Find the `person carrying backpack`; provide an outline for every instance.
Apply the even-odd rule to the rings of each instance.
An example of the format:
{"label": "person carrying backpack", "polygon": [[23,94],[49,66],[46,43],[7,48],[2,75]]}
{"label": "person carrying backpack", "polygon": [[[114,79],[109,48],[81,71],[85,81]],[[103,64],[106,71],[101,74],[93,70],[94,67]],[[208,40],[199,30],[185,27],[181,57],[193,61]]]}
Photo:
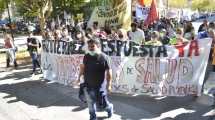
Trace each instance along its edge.
{"label": "person carrying backpack", "polygon": [[34,75],[36,71],[37,65],[40,69],[41,72],[40,64],[38,60],[39,56],[38,58],[38,48],[42,47],[41,46],[41,42],[40,44],[39,39],[38,41],[35,37],[34,38],[32,33],[31,33],[29,33],[29,37],[27,39],[27,50],[28,50],[30,55],[32,59],[33,70],[32,73]]}

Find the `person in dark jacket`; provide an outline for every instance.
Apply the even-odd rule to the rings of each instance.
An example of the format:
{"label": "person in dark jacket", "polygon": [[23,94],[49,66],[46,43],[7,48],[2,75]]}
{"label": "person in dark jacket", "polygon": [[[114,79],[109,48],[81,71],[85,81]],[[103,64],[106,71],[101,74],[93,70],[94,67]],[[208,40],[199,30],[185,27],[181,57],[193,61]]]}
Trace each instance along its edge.
{"label": "person in dark jacket", "polygon": [[[90,120],[97,120],[96,115],[96,105],[100,106],[99,107],[104,109],[107,113],[109,119],[112,115],[113,113],[113,104],[108,101],[107,95],[107,91],[110,92],[111,90],[111,86],[112,72],[109,59],[107,55],[106,55],[99,50],[100,43],[99,40],[93,39],[92,39],[87,42],[88,46],[89,52],[85,54],[83,61],[83,64],[81,64],[80,69],[79,78],[77,82],[80,82],[80,79],[83,74],[84,82],[81,87],[84,92],[88,106],[89,110],[90,118]],[[84,83],[84,88],[83,86]]]}
{"label": "person in dark jacket", "polygon": [[204,19],[203,24],[201,24],[198,30],[198,34],[199,32],[208,31],[208,22],[209,21],[205,20]]}
{"label": "person in dark jacket", "polygon": [[37,65],[40,69],[40,71],[41,73],[42,71],[40,67],[40,64],[38,60],[38,48],[42,47],[41,46],[40,42],[36,38],[32,36],[33,34],[34,33],[29,33],[29,37],[27,39],[27,49],[32,59],[33,70],[32,73],[34,75],[36,71]]}

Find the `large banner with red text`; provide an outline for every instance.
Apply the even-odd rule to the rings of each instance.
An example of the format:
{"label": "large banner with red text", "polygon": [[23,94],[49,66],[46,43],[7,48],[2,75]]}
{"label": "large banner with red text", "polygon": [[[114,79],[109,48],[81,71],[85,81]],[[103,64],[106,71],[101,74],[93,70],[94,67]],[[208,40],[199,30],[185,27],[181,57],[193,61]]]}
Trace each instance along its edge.
{"label": "large banner with red text", "polygon": [[[112,88],[113,92],[119,93],[134,94],[144,94],[160,96],[177,96],[196,95],[200,95],[206,71],[211,45],[211,39],[202,39],[200,40],[194,40],[183,44],[177,45],[151,46],[139,45],[131,41],[105,40],[101,40],[101,50],[109,56],[111,61],[111,66],[113,70],[113,79]],[[73,82],[78,79],[79,70],[79,66],[83,59],[84,55],[84,48],[86,48],[85,43],[75,42],[53,41],[48,40],[44,40],[42,44],[43,50],[41,57],[42,61],[42,65],[45,79],[52,80],[66,85],[70,85]]]}

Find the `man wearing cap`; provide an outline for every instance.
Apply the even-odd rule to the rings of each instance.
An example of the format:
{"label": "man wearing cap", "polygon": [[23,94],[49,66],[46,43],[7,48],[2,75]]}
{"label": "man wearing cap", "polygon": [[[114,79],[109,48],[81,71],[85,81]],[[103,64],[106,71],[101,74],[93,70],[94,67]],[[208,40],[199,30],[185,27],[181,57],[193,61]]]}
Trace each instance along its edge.
{"label": "man wearing cap", "polygon": [[80,65],[80,71],[78,81],[79,82],[82,75],[83,75],[84,81],[84,92],[88,106],[89,110],[90,118],[90,120],[97,120],[96,115],[96,103],[100,107],[106,110],[107,113],[109,118],[112,116],[113,112],[113,104],[110,103],[107,98],[107,91],[109,92],[111,91],[111,87],[112,73],[110,63],[108,56],[101,52],[99,48],[100,44],[99,40],[95,39],[92,39],[87,42],[89,51],[85,55],[83,60],[83,64]]}

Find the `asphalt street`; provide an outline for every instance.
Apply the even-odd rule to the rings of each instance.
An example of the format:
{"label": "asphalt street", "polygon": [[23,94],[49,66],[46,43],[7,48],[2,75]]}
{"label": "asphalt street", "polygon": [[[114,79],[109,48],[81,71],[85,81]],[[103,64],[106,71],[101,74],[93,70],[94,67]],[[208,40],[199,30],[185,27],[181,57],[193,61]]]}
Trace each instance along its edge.
{"label": "asphalt street", "polygon": [[[42,74],[38,74],[34,76],[31,75],[31,65],[21,65],[16,71],[11,68],[8,69],[1,67],[5,65],[0,65],[0,120],[88,120],[89,118],[88,110],[86,104],[81,102],[78,98],[78,89],[73,88],[70,86],[66,86],[56,83],[49,81],[43,80]],[[215,86],[215,73],[209,71],[207,80],[204,87],[204,94],[199,97],[190,96],[182,97],[155,97],[143,95],[133,96],[129,95],[117,94],[111,94],[109,98],[114,105],[114,114],[112,118],[108,119],[105,117],[107,116],[105,112],[98,112],[98,119],[101,120],[215,120],[215,107],[211,106],[214,98],[208,94],[209,89]],[[16,37],[15,44],[19,47],[26,47],[26,42],[27,36]],[[0,39],[0,49],[3,44],[3,39]],[[199,26],[199,23],[194,24],[195,27]]]}
{"label": "asphalt street", "polygon": [[[0,120],[89,120],[88,110],[86,104],[79,101],[78,96],[78,89],[75,89],[70,86],[66,86],[56,83],[49,81],[43,80],[42,75],[38,74],[34,76],[31,75],[31,65],[24,65],[19,67],[19,69],[15,70],[12,68],[7,69],[5,68],[0,68]],[[111,94],[109,98],[114,105],[114,114],[112,118],[108,119],[106,118],[107,114],[104,112],[98,112],[98,119],[101,120],[215,120],[215,109],[211,106],[213,102],[213,97],[212,97],[206,93],[211,87],[215,86],[215,73],[210,72],[209,77],[205,85],[204,94],[200,97],[187,96],[185,97],[154,97],[141,95],[137,96],[124,95],[120,94]]]}

